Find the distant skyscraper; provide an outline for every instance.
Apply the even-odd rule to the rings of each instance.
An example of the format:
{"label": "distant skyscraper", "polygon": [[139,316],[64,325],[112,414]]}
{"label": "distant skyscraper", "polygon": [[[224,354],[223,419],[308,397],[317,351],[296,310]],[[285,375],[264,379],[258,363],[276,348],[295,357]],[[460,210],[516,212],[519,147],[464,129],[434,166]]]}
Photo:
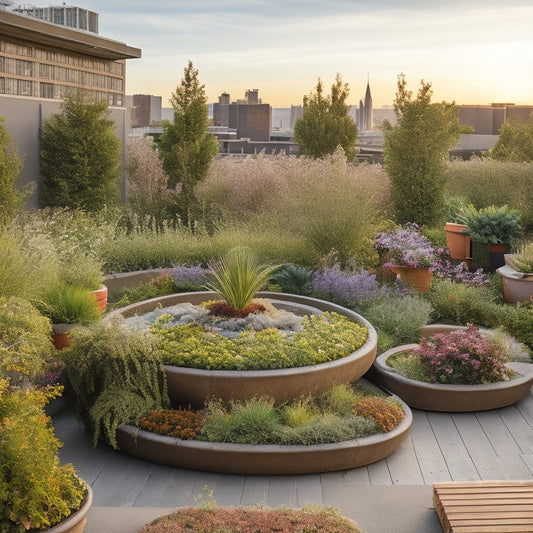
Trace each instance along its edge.
{"label": "distant skyscraper", "polygon": [[371,131],[373,128],[373,117],[372,100],[370,88],[368,80],[365,96],[364,105],[364,131]]}
{"label": "distant skyscraper", "polygon": [[360,100],[359,103],[359,109],[357,115],[357,119],[356,124],[359,131],[363,131],[364,129],[364,105],[362,100]]}

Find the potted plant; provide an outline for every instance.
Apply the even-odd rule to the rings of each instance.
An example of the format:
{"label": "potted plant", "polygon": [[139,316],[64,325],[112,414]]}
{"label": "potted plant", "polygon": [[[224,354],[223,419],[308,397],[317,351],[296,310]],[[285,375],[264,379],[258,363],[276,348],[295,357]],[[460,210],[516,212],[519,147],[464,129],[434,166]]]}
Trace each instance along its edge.
{"label": "potted plant", "polygon": [[469,229],[472,245],[472,255],[475,266],[494,271],[505,264],[504,255],[521,236],[521,227],[519,223],[519,212],[506,206],[497,207],[493,205],[477,210],[473,208],[469,209],[463,213],[462,219]]}
{"label": "potted plant", "polygon": [[52,350],[49,334],[50,323],[29,302],[16,298],[0,298],[0,390],[0,463],[2,467],[0,471],[0,531],[45,531],[61,523],[61,531],[82,531],[84,520],[92,501],[91,490],[75,473],[71,465],[60,465],[57,453],[61,444],[56,438],[49,419],[43,409],[44,405],[59,394],[58,388],[38,390],[32,384],[42,372],[43,364],[49,356]]}
{"label": "potted plant", "polygon": [[471,240],[468,226],[462,222],[462,213],[474,206],[471,204],[460,199],[451,199],[449,202],[449,218],[451,221],[445,223],[445,229],[447,246],[449,253],[451,259],[462,260],[471,258]]}
{"label": "potted plant", "polygon": [[106,309],[108,292],[107,286],[103,282],[104,278],[103,274],[101,261],[94,256],[89,254],[79,252],[62,259],[59,266],[58,277],[59,282],[68,285],[80,287],[87,289],[92,293],[94,299],[98,302],[98,306],[103,313]]}
{"label": "potted plant", "polygon": [[78,286],[59,283],[55,283],[47,289],[43,295],[43,299],[39,306],[42,313],[49,318],[52,323],[54,344],[57,349],[61,349],[70,344],[70,333],[77,325],[85,325],[96,322],[101,319],[101,312],[98,304],[89,290]]}
{"label": "potted plant", "polygon": [[505,254],[505,265],[497,269],[498,274],[502,277],[504,297],[505,302],[512,303],[524,301],[530,301],[533,296],[533,241],[529,241],[520,248],[516,254]]}
{"label": "potted plant", "polygon": [[379,234],[375,241],[375,245],[382,259],[384,268],[389,268],[401,278],[405,283],[414,287],[420,292],[428,292],[433,276],[431,267],[437,258],[437,253],[429,239],[420,233],[419,227],[413,223],[407,223],[399,230],[389,233],[383,232]]}
{"label": "potted plant", "polygon": [[513,404],[529,393],[533,380],[533,364],[517,360],[513,348],[507,354],[507,347],[504,342],[498,342],[496,337],[490,339],[477,328],[471,325],[466,327],[448,326],[433,326],[434,334],[422,338],[419,345],[415,344],[399,346],[383,353],[375,360],[372,371],[378,383],[399,396],[411,407],[429,410],[451,412],[478,411],[498,408]]}

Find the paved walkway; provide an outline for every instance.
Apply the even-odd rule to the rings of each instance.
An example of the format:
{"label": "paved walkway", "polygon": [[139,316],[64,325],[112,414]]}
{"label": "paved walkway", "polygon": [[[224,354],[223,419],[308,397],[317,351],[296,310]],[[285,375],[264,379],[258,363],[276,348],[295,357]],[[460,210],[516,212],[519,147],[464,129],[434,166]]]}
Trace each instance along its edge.
{"label": "paved walkway", "polygon": [[68,411],[60,412],[54,419],[57,437],[65,443],[60,455],[64,462],[72,462],[82,478],[93,486],[94,502],[89,515],[86,533],[135,533],[145,523],[177,506],[194,505],[204,500],[208,491],[213,491],[213,497],[220,506],[233,505],[266,504],[272,507],[282,506],[297,507],[307,504],[332,505],[357,522],[364,533],[436,533],[442,531],[432,504],[432,483],[436,481],[451,481],[505,479],[533,479],[533,389],[528,396],[516,405],[488,412],[452,414],[414,410],[414,423],[410,436],[394,454],[372,465],[340,472],[294,476],[241,476],[192,471],[150,463],[103,446],[93,448],[83,428]]}

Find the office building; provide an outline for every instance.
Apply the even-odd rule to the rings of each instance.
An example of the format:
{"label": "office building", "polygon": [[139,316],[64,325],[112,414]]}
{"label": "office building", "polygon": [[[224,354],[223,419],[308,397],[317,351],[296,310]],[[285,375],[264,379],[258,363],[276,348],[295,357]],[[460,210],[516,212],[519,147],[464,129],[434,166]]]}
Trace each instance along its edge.
{"label": "office building", "polygon": [[[111,118],[116,122],[116,134],[125,147],[127,124],[125,94],[126,60],[141,57],[141,51],[124,43],[109,39],[90,31],[83,31],[10,11],[0,10],[0,113],[5,119],[5,127],[18,148],[19,154],[23,160],[23,167],[19,179],[21,185],[34,181],[40,174],[39,156],[40,138],[40,128],[43,121],[60,110],[61,100],[72,91],[83,90],[92,100],[108,102]],[[30,206],[38,206],[38,192],[32,199]],[[123,178],[122,183],[123,198],[125,194],[125,183]],[[125,163],[125,148],[122,156]]]}

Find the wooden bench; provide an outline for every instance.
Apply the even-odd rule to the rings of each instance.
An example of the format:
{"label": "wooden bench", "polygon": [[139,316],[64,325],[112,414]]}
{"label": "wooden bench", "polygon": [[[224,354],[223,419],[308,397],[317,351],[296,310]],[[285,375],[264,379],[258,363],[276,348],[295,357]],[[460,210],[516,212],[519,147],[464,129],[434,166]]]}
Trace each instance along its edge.
{"label": "wooden bench", "polygon": [[489,533],[506,532],[510,533],[527,532],[533,533],[533,481],[476,481],[472,482],[447,482],[433,483],[433,502],[442,526],[445,533]]}

